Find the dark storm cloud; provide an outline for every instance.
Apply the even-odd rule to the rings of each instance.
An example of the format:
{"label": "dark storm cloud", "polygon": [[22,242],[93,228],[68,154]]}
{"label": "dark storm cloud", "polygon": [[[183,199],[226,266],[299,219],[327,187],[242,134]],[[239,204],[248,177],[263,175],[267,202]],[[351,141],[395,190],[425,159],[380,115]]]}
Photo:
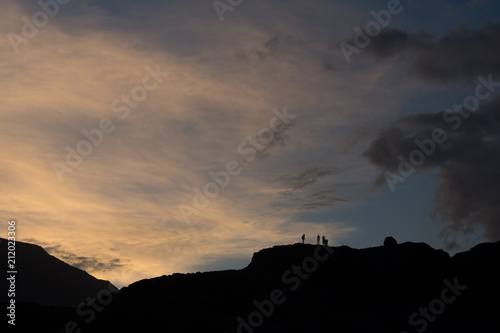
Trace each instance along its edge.
{"label": "dark storm cloud", "polygon": [[[373,141],[368,149],[364,154],[372,163],[382,169],[396,172],[398,167],[399,162],[397,158],[399,155],[408,156],[416,147],[414,140],[423,140],[431,137],[433,129],[443,127],[443,113],[424,113],[422,114],[409,115],[399,119],[378,133],[377,138]],[[427,158],[425,164],[420,167],[421,172],[422,171],[440,164],[443,162],[444,156],[442,153],[443,149],[441,146],[436,146],[436,152]],[[385,183],[385,180],[382,176],[382,182]]]}
{"label": "dark storm cloud", "polygon": [[[497,195],[500,184],[500,156],[497,152],[500,148],[500,98],[496,97],[471,114],[454,127],[444,121],[445,111],[436,113],[425,113],[406,116],[396,121],[381,131],[364,154],[371,163],[384,170],[375,183],[380,186],[385,186],[387,181],[385,171],[397,174],[401,156],[407,160],[412,152],[417,148],[416,140],[422,141],[431,138],[434,129],[442,128],[448,136],[444,144],[437,144],[434,152],[426,156],[423,165],[416,167],[416,172],[424,172],[430,169],[438,169],[440,182],[434,194],[432,215],[434,219],[450,224],[443,228],[440,235],[449,249],[458,249],[457,235],[470,234],[482,226],[486,238],[491,241],[500,240],[500,207]],[[412,33],[390,28],[385,29],[374,39],[364,51],[378,59],[392,57],[408,63],[412,72],[426,80],[444,84],[450,82],[458,84],[470,83],[481,75],[485,77],[491,75],[496,81],[500,76],[500,24],[487,23],[480,29],[459,28],[439,38],[422,31]]]}
{"label": "dark storm cloud", "polygon": [[443,229],[440,235],[449,249],[457,248],[456,236],[460,234],[468,234],[476,230],[479,226],[484,228],[486,238],[490,241],[500,240],[500,198],[498,194],[500,185],[500,118],[500,97],[497,96],[461,122],[454,130],[450,124],[443,121],[445,111],[436,113],[426,113],[406,116],[396,121],[381,131],[364,154],[367,159],[382,170],[378,185],[385,184],[384,171],[397,172],[400,155],[407,159],[411,152],[418,148],[414,139],[424,140],[430,138],[435,128],[442,128],[449,136],[444,143],[436,146],[436,151],[426,158],[422,166],[416,167],[416,172],[422,172],[432,168],[438,169],[440,182],[434,194],[433,205],[433,217],[444,223],[452,223]]}
{"label": "dark storm cloud", "polygon": [[500,74],[500,24],[486,23],[481,29],[471,29],[464,27],[458,28],[444,36],[439,38],[423,31],[412,33],[390,28],[386,28],[376,37],[370,43],[363,51],[377,58],[383,58],[396,56],[407,59],[411,62],[411,70],[424,79],[438,82],[459,81],[459,82],[470,81],[479,75],[494,74]]}

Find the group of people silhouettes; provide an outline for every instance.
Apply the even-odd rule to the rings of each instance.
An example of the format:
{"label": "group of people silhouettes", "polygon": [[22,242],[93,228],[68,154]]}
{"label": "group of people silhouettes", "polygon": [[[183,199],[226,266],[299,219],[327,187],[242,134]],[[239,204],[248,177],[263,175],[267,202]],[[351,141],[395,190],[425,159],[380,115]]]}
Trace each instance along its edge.
{"label": "group of people silhouettes", "polygon": [[[325,236],[320,237],[320,235],[318,235],[317,238],[317,245],[321,244],[320,243],[320,238],[322,241],[322,245],[328,246],[328,239],[325,238]],[[305,241],[305,234],[303,234],[301,238],[302,240],[303,245]]]}

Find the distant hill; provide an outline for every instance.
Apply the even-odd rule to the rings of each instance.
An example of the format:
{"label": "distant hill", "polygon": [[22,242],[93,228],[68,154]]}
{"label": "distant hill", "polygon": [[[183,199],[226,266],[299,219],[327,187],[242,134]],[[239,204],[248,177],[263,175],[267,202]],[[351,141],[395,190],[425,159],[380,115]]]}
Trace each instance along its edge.
{"label": "distant hill", "polygon": [[[91,295],[95,295],[104,288],[108,288],[110,282],[97,279],[84,271],[68,264],[47,253],[43,248],[37,245],[16,241],[16,268],[18,273],[16,276],[16,302],[28,302],[46,306],[75,307]],[[0,237],[0,245],[2,257],[6,261],[2,266],[3,268],[7,262],[7,240]],[[3,292],[9,289],[5,287],[2,290],[2,303],[7,301],[7,292]]]}
{"label": "distant hill", "polygon": [[182,332],[257,333],[261,332],[368,333],[388,332],[427,333],[458,333],[467,332],[500,333],[500,273],[497,268],[500,257],[500,242],[480,244],[470,250],[451,257],[444,251],[434,249],[423,243],[399,243],[387,238],[384,246],[362,249],[354,249],[346,246],[332,247],[298,244],[277,246],[254,253],[251,263],[244,269],[200,273],[176,274],[138,281],[123,289],[94,317],[72,314],[57,308],[28,306],[25,320],[34,323],[42,319],[44,326],[36,332],[64,332],[65,321],[73,320],[83,332]]}

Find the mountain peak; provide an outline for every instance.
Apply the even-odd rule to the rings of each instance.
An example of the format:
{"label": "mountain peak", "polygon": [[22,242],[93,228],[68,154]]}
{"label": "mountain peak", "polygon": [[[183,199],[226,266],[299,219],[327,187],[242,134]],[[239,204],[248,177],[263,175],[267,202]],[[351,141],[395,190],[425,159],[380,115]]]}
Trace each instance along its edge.
{"label": "mountain peak", "polygon": [[[100,280],[80,269],[72,266],[53,256],[48,253],[39,245],[16,241],[16,265],[18,273],[16,276],[16,300],[20,302],[29,302],[36,303],[47,306],[58,306],[75,307],[90,295],[94,295],[102,289],[106,288],[110,285],[109,281]],[[0,245],[5,254],[7,253],[7,246],[8,242],[5,238],[0,238]]]}

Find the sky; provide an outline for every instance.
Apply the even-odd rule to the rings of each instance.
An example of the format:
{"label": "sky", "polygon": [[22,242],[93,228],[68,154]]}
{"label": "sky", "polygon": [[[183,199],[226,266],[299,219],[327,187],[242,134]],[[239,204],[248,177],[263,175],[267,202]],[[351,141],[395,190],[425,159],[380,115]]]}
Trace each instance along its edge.
{"label": "sky", "polygon": [[318,234],[329,239],[329,245],[362,248],[378,246],[390,235],[400,242],[424,242],[452,253],[467,250],[480,242],[500,240],[498,188],[500,184],[500,4],[495,0],[427,1],[227,0],[160,1],[86,0],[4,1],[0,5],[0,29],[4,36],[0,43],[0,158],[0,211],[4,221],[17,220],[17,240],[42,245],[49,253],[96,276],[122,287],[141,279],[176,273],[244,268],[254,253],[265,247],[299,242],[305,232],[307,243],[315,243]]}

